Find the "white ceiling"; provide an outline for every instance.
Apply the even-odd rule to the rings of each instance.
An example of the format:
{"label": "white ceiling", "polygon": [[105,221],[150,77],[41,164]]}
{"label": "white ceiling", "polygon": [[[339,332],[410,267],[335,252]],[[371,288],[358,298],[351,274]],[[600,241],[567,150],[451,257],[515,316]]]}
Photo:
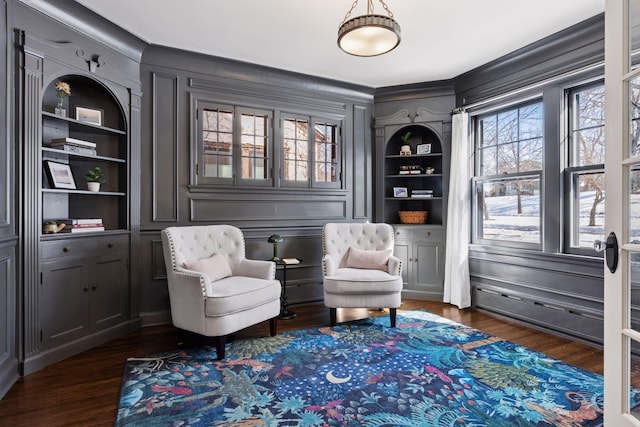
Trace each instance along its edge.
{"label": "white ceiling", "polygon": [[[385,0],[401,28],[403,40],[394,51],[378,57],[364,58],[351,56],[341,51],[336,44],[337,30],[354,0],[75,0],[149,43],[179,48],[372,87],[379,87],[441,80],[451,78],[604,11],[604,0]],[[360,0],[351,17],[366,13],[367,0]],[[374,13],[385,14],[378,0],[374,0]]]}

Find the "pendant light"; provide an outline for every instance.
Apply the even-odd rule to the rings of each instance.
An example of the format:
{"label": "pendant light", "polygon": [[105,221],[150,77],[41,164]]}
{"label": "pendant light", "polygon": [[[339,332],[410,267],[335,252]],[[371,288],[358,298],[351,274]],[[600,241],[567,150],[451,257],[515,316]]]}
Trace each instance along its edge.
{"label": "pendant light", "polygon": [[356,56],[368,57],[380,55],[388,52],[394,49],[400,43],[401,37],[400,26],[393,18],[393,14],[383,0],[379,0],[388,16],[373,14],[373,0],[368,0],[367,14],[359,16],[349,19],[353,10],[357,7],[358,0],[355,0],[340,26],[338,33],[338,46],[347,53]]}

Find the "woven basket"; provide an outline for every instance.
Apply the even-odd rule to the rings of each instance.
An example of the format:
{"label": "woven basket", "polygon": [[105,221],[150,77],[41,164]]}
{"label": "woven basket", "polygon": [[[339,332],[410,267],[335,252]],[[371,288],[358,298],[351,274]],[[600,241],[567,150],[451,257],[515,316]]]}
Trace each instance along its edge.
{"label": "woven basket", "polygon": [[426,224],[428,211],[398,211],[401,224]]}

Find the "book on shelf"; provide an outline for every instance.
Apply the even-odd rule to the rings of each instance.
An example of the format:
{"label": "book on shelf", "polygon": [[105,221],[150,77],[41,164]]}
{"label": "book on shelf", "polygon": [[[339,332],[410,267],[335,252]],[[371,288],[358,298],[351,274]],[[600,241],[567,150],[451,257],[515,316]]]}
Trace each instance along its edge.
{"label": "book on shelf", "polygon": [[89,148],[66,144],[61,145],[51,145],[51,148],[53,148],[67,152],[96,156],[97,152],[95,148]]}
{"label": "book on shelf", "polygon": [[282,258],[281,260],[283,263],[288,265],[299,264],[300,262],[301,261],[296,258]]}
{"label": "book on shelf", "polygon": [[400,176],[401,175],[416,175],[423,174],[423,172],[419,170],[403,170],[399,171]]}
{"label": "book on shelf", "polygon": [[102,226],[103,222],[102,218],[69,218],[65,219],[59,219],[55,221],[58,223],[64,223],[70,225],[87,225]]}
{"label": "book on shelf", "polygon": [[415,195],[417,194],[413,194],[412,193],[411,198],[432,198],[435,197],[431,194],[421,194]]}
{"label": "book on shelf", "polygon": [[412,195],[421,194],[433,194],[433,190],[429,189],[415,189],[413,190],[412,191]]}
{"label": "book on shelf", "polygon": [[69,137],[62,138],[56,138],[52,139],[50,144],[51,146],[58,145],[73,145],[81,147],[92,148],[96,148],[97,144],[93,142],[87,141]]}
{"label": "book on shelf", "polygon": [[62,229],[59,233],[73,233],[71,234],[77,233],[96,232],[105,230],[104,226],[92,226],[76,227],[74,226],[70,227],[66,226],[66,227]]}

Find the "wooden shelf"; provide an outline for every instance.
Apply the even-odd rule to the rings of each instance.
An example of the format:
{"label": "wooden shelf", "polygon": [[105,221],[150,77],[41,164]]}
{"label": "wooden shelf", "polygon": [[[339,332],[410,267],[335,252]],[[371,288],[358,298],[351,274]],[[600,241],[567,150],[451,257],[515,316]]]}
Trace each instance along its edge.
{"label": "wooden shelf", "polygon": [[121,192],[101,191],[95,192],[87,190],[83,190],[59,189],[51,189],[43,188],[42,191],[44,193],[49,193],[72,194],[78,194],[94,196],[126,196],[126,192]]}
{"label": "wooden shelf", "polygon": [[122,135],[126,135],[126,131],[118,129],[111,128],[90,123],[84,122],[68,117],[59,116],[47,111],[42,111],[43,116],[67,122],[71,124],[80,126],[88,128],[102,132],[112,134]]}
{"label": "wooden shelf", "polygon": [[78,158],[84,158],[94,160],[99,160],[111,162],[122,163],[126,163],[126,160],[118,158],[103,156],[78,153],[71,152],[57,149],[48,147],[42,147],[42,151],[52,153],[66,155]]}

